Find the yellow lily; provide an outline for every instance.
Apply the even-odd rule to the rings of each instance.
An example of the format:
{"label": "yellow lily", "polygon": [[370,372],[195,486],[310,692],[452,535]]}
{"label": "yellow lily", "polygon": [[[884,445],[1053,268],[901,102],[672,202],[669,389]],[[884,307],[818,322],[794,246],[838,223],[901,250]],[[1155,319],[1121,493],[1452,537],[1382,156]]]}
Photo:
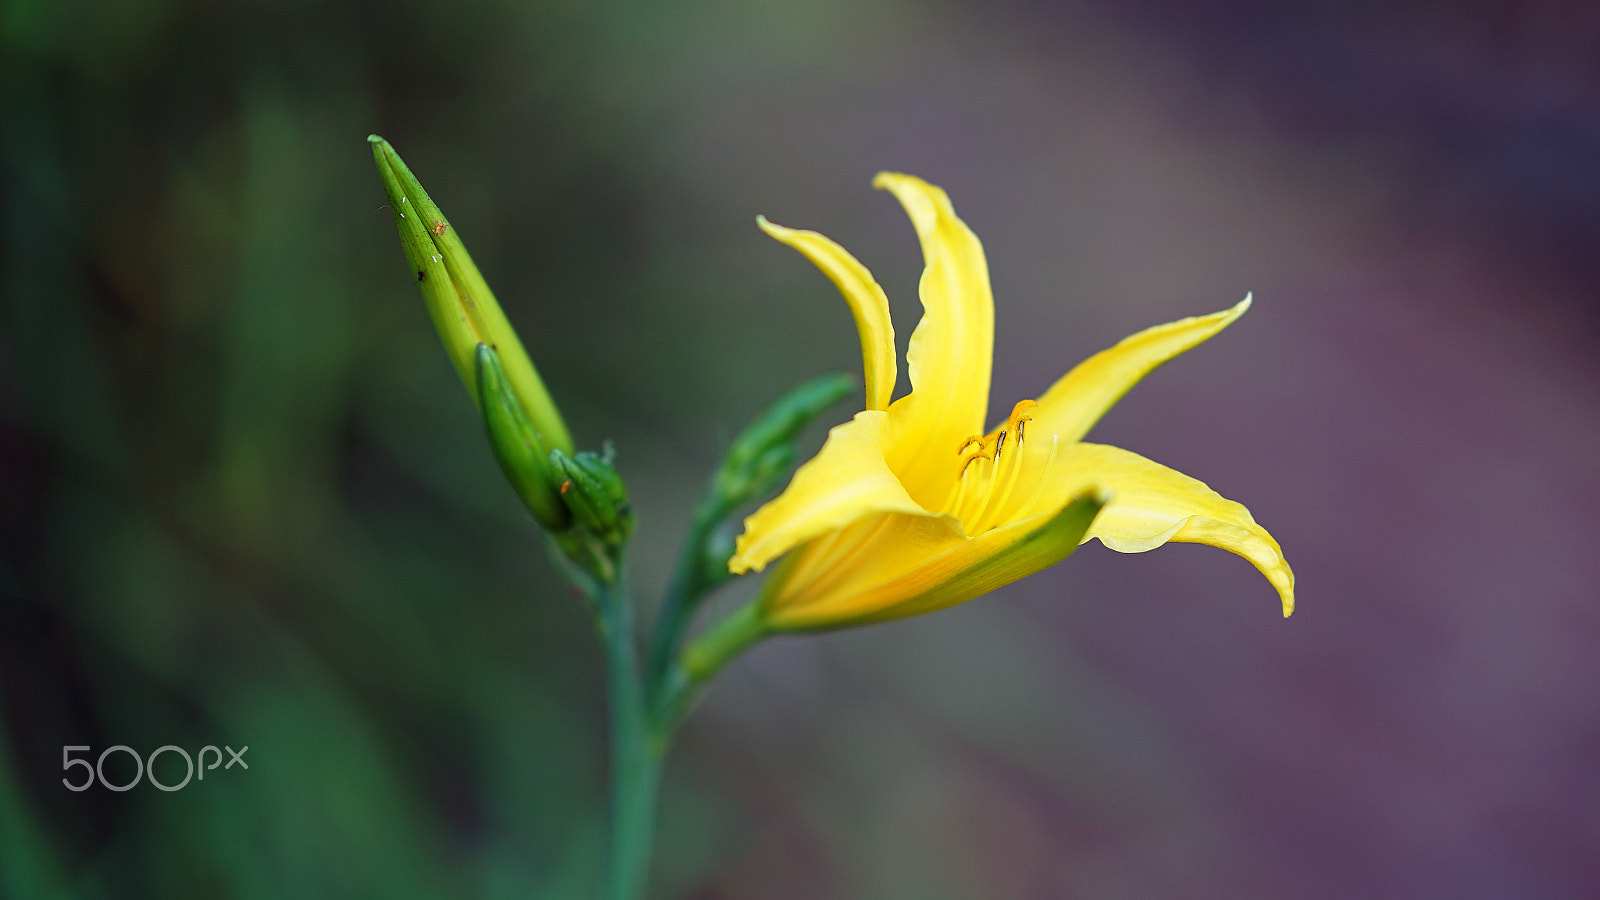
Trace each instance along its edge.
{"label": "yellow lily", "polygon": [[1079,440],[1110,406],[1155,367],[1218,333],[1250,307],[1249,296],[1231,309],[1147,329],[1082,362],[1036,400],[1020,401],[1000,427],[982,434],[990,386],[993,334],[993,304],[984,252],[941,189],[909,175],[881,172],[872,184],[895,194],[917,230],[926,266],[919,287],[925,314],[910,340],[907,358],[911,392],[891,402],[896,380],[896,358],[886,296],[867,269],[844,249],[820,234],[757,221],[768,234],[804,254],[836,284],[853,311],[863,350],[866,409],[832,430],[819,454],[800,468],[784,492],[748,517],[728,567],[735,573],[758,571],[784,556],[751,608],[735,616],[742,643],[760,633],[828,629],[920,614],[960,603],[1058,562],[1091,537],[1120,552],[1142,552],[1174,540],[1209,544],[1242,556],[1262,572],[1277,591],[1285,617],[1294,610],[1293,575],[1275,539],[1240,506],[1192,478],[1126,450]]}

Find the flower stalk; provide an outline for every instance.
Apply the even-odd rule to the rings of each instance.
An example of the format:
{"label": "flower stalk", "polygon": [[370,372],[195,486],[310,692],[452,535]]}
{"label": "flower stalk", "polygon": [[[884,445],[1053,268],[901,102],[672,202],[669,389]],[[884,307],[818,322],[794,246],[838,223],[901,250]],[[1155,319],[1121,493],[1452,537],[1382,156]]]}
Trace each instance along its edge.
{"label": "flower stalk", "polygon": [[605,654],[610,724],[611,836],[605,893],[606,900],[634,900],[644,895],[648,879],[657,796],[665,750],[664,742],[654,733],[636,647],[635,616],[631,599],[621,579],[607,584],[605,592],[598,598],[601,638]]}
{"label": "flower stalk", "polygon": [[684,706],[684,692],[705,678],[686,678],[683,671],[673,671],[675,655],[691,618],[707,595],[733,577],[727,564],[734,548],[730,540],[719,539],[718,529],[740,506],[769,493],[792,466],[795,458],[794,441],[819,414],[854,391],[851,378],[836,373],[806,382],[778,399],[732,441],[693,513],[689,531],[658,616],[649,659],[649,675],[657,690],[654,700],[659,716],[673,721]]}

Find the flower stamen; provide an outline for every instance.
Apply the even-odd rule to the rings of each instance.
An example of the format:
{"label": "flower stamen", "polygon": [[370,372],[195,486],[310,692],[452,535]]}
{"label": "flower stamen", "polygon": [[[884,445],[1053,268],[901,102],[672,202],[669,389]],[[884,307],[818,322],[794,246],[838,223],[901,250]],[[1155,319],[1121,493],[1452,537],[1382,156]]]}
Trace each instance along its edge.
{"label": "flower stamen", "polygon": [[[1008,432],[1003,429],[997,433],[994,450],[990,459],[989,474],[989,482],[982,495],[982,500],[971,518],[970,534],[975,536],[983,531],[981,524],[995,494],[994,487],[998,483],[1002,470],[1000,455]],[[1011,466],[1012,471],[1017,467]]]}
{"label": "flower stamen", "polygon": [[[1006,427],[998,432],[993,460],[994,466],[988,493],[974,518],[970,534],[982,534],[994,526],[989,519],[1002,514],[1013,491],[1023,464],[1022,450],[1025,423],[1033,420],[1031,416],[1024,415],[1023,411],[1037,405],[1035,401],[1025,399],[1014,406]],[[1011,430],[1017,434],[1013,454],[1007,458],[1011,465],[1001,466],[1000,454],[1008,434]]]}
{"label": "flower stamen", "polygon": [[1037,481],[1033,492],[1027,501],[1012,518],[1019,521],[1028,517],[1046,487],[1050,482],[1050,478],[1059,450],[1060,438],[1059,434],[1052,434],[1052,441],[1043,472]]}
{"label": "flower stamen", "polygon": [[[962,521],[964,532],[970,536],[981,534],[993,527],[992,520],[1004,514],[1024,466],[1023,447],[1026,424],[1033,420],[1024,411],[1036,405],[1035,401],[1025,400],[1017,403],[1004,426],[988,437],[971,436],[963,441],[959,450],[959,470],[940,510]],[[980,459],[987,463],[977,472],[970,471]],[[1010,453],[1003,453],[1012,435]],[[983,484],[968,484],[982,478]]]}
{"label": "flower stamen", "polygon": [[[973,461],[983,455],[984,439],[980,436],[971,436],[964,440],[958,451],[958,456],[963,458],[960,465],[958,476],[940,507],[940,512],[954,514],[954,510],[959,507],[963,494],[966,470]],[[976,445],[976,451],[969,455],[968,451]]]}

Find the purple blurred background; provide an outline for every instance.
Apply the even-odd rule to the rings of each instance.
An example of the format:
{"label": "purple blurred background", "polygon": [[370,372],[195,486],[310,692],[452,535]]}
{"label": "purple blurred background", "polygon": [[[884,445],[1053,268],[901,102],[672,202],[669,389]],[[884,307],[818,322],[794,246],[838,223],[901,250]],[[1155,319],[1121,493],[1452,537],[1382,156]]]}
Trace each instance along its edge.
{"label": "purple blurred background", "polygon": [[[1072,8],[1037,2],[944,10],[927,29],[887,29],[814,71],[728,90],[724,112],[759,143],[751,167],[790,157],[799,182],[821,153],[840,156],[824,173],[894,164],[943,183],[988,248],[998,304],[994,409],[1038,392],[1073,362],[1144,325],[1220,308],[1253,290],[1257,305],[1232,329],[1148,379],[1090,435],[1179,467],[1248,505],[1281,541],[1298,574],[1300,611],[1279,622],[1269,588],[1244,563],[1207,548],[1173,546],[1132,558],[1091,545],[1063,565],[967,607],[921,620],[755,653],[714,695],[686,760],[709,784],[728,766],[750,780],[746,802],[766,810],[779,790],[789,814],[756,831],[747,877],[729,896],[1590,897],[1600,892],[1600,572],[1588,525],[1600,511],[1600,371],[1594,354],[1600,282],[1600,16],[1563,5],[1352,7],[1148,2]],[[917,268],[892,204],[807,182],[800,213],[768,200],[761,209],[779,222],[818,228],[858,252],[907,312]],[[767,892],[771,866],[797,886]]]}

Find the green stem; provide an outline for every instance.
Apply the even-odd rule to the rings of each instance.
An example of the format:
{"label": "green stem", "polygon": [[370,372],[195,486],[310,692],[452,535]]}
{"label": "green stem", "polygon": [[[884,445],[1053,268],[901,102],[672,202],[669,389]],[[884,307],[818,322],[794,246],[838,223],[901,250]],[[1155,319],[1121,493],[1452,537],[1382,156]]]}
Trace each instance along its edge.
{"label": "green stem", "polygon": [[761,616],[761,605],[758,599],[736,611],[688,646],[683,653],[683,669],[691,688],[709,680],[728,662],[749,646],[770,633]]}
{"label": "green stem", "polygon": [[652,740],[649,711],[640,671],[632,603],[619,582],[608,582],[601,604],[611,722],[611,844],[605,897],[609,900],[635,900],[645,895],[652,852],[655,809],[665,742]]}
{"label": "green stem", "polygon": [[672,580],[669,584],[657,619],[648,661],[648,681],[658,692],[667,684],[675,653],[691,615],[706,591],[705,562],[709,537],[727,510],[714,499],[716,491],[711,491],[695,510]]}

